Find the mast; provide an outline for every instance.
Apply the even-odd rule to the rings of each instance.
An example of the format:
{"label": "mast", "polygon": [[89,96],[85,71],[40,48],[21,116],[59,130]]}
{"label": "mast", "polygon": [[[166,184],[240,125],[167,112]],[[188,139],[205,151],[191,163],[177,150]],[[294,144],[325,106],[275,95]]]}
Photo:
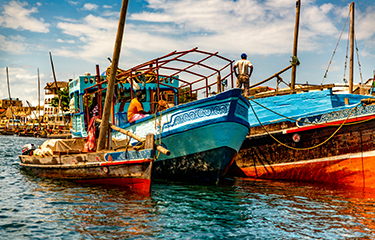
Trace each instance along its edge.
{"label": "mast", "polygon": [[349,93],[353,93],[353,80],[354,62],[354,21],[354,2],[352,2],[350,6],[350,17],[351,15],[350,24],[350,47],[349,64]]}
{"label": "mast", "polygon": [[37,69],[38,79],[38,122],[40,128],[40,81],[39,68]]}
{"label": "mast", "polygon": [[[53,74],[54,80],[56,91],[56,92],[58,96],[59,106],[58,104],[59,111],[57,112],[60,112],[60,110],[62,114],[61,99],[61,96],[60,96],[58,87],[56,78],[55,73],[54,66],[52,58],[52,56],[51,52],[49,52],[51,65]],[[58,114],[56,114],[55,120],[55,124],[57,122],[57,118]],[[64,126],[65,124],[64,118],[62,113],[63,122]]]}
{"label": "mast", "polygon": [[100,130],[98,142],[98,151],[105,149],[106,135],[109,128],[109,116],[111,108],[111,103],[113,100],[113,96],[116,78],[116,73],[118,65],[120,54],[123,35],[125,25],[125,21],[127,10],[129,0],[123,0],[120,15],[114,51],[113,56],[113,60],[111,66],[110,79],[109,79],[103,112],[102,117],[102,121],[100,126]]}
{"label": "mast", "polygon": [[300,10],[301,0],[297,0],[296,3],[296,17],[295,21],[294,40],[293,52],[292,63],[292,67],[291,82],[290,89],[295,89],[296,70],[297,64],[297,52],[298,40],[299,28]]}
{"label": "mast", "polygon": [[8,90],[8,94],[10,102],[10,106],[9,107],[11,111],[10,111],[12,116],[13,122],[13,128],[15,124],[13,116],[12,102],[10,90],[9,75],[8,71],[8,67],[6,67],[7,84]]}

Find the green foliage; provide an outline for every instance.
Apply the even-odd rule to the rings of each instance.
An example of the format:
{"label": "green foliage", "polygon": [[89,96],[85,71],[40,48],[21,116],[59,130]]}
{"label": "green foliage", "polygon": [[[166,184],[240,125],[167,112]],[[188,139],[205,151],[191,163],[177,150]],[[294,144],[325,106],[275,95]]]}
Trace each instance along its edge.
{"label": "green foliage", "polygon": [[[68,88],[63,88],[65,89],[59,90],[59,94],[61,98],[61,102],[62,110],[64,111],[68,111],[69,109],[69,100],[70,102],[69,96],[69,92]],[[51,101],[51,103],[50,105],[54,107],[58,107],[59,106],[59,102],[58,97],[54,97]]]}
{"label": "green foliage", "polygon": [[192,93],[192,97],[191,98],[191,93],[187,93],[191,90],[190,89],[189,87],[185,87],[187,88],[179,89],[178,95],[179,93],[179,103],[185,103],[197,100],[197,95],[196,93]]}

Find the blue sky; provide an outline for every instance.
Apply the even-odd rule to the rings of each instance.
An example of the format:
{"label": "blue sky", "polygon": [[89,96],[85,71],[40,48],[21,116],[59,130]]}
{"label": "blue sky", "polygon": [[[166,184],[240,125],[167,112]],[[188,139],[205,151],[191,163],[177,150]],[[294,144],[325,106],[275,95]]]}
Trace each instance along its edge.
{"label": "blue sky", "polygon": [[[242,52],[247,53],[255,68],[250,83],[261,81],[288,66],[292,55],[295,13],[295,0],[289,0],[165,0],[130,0],[119,67],[124,69],[168,53],[175,50],[185,50],[197,47],[202,50],[219,53],[230,59],[237,60]],[[53,79],[48,52],[52,52],[57,79],[63,82],[87,72],[95,74],[95,65],[99,64],[102,72],[109,64],[107,57],[112,57],[119,13],[122,0],[101,0],[17,1],[0,0],[0,98],[8,98],[5,69],[9,67],[12,97],[37,104],[37,68],[39,68],[42,88]],[[320,84],[348,14],[350,1],[336,0],[302,0],[298,54],[301,64],[297,70],[297,83],[305,83]],[[362,73],[364,81],[372,77],[375,69],[375,3],[371,0],[362,0],[356,4],[355,20],[356,24],[356,36]],[[343,83],[347,33],[347,27],[338,48],[325,83]],[[360,82],[357,60],[355,58],[355,83]],[[290,82],[290,70],[282,75],[285,81]],[[275,80],[267,84],[275,87]]]}

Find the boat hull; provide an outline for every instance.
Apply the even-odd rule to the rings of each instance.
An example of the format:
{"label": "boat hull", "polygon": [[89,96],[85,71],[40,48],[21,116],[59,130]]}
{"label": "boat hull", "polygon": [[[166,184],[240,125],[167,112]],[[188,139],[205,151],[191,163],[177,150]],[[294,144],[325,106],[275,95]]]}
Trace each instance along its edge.
{"label": "boat hull", "polygon": [[[374,106],[365,106],[357,109],[350,119],[351,110],[340,111],[309,117],[321,125],[308,124],[306,123],[279,131],[271,132],[278,142],[265,133],[247,137],[229,172],[233,176],[267,179],[300,181],[336,184],[367,188],[375,188],[375,150],[375,131],[374,127],[375,121]],[[273,129],[272,125],[267,125],[268,129]],[[307,117],[300,122],[307,122]],[[285,124],[290,127],[293,123]],[[318,147],[313,147],[321,143]]]}
{"label": "boat hull", "polygon": [[27,156],[23,155],[19,156],[21,161],[21,167],[38,176],[48,178],[62,180],[67,180],[79,183],[119,186],[130,188],[135,190],[149,192],[151,184],[151,176],[153,157],[150,150],[147,158],[132,159],[118,158],[118,152],[75,154],[59,156],[42,157],[32,156]]}
{"label": "boat hull", "polygon": [[156,162],[153,171],[153,176],[158,179],[169,180],[181,182],[194,182],[215,183],[227,172],[228,168],[232,163],[237,152],[233,149],[226,147],[221,147],[223,148],[214,149],[179,157]]}
{"label": "boat hull", "polygon": [[[153,118],[123,127],[139,136],[144,136],[148,133],[154,133],[157,137],[157,141],[161,138],[162,146],[170,150],[171,154],[168,156],[157,153],[153,173],[153,178],[174,181],[216,183],[227,171],[239,149],[250,128],[247,119],[248,103],[241,95],[241,89],[233,89],[227,92],[217,95],[217,96],[178,106],[168,110],[157,117],[157,122],[160,126],[155,129],[156,124]],[[124,138],[127,136],[116,133],[115,138]],[[133,144],[138,144],[134,140]]]}
{"label": "boat hull", "polygon": [[374,172],[375,168],[375,151],[361,153],[342,155],[313,160],[301,161],[293,163],[276,164],[270,165],[235,168],[231,169],[236,176],[265,179],[303,181],[307,182],[336,184],[362,188],[375,188],[375,176]]}

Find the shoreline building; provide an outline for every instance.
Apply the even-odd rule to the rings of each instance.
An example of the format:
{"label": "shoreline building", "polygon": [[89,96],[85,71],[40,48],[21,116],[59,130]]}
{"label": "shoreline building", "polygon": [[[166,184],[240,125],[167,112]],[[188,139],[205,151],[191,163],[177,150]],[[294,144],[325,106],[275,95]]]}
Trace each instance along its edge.
{"label": "shoreline building", "polygon": [[66,113],[59,110],[59,107],[53,107],[51,104],[52,100],[54,97],[58,97],[58,93],[57,90],[61,90],[68,87],[68,82],[61,81],[57,81],[57,89],[56,88],[55,82],[47,83],[45,89],[44,87],[45,92],[44,99],[44,122],[49,123],[50,121],[57,125],[62,124],[68,120],[63,117],[64,116],[68,116],[69,119],[69,112]]}

